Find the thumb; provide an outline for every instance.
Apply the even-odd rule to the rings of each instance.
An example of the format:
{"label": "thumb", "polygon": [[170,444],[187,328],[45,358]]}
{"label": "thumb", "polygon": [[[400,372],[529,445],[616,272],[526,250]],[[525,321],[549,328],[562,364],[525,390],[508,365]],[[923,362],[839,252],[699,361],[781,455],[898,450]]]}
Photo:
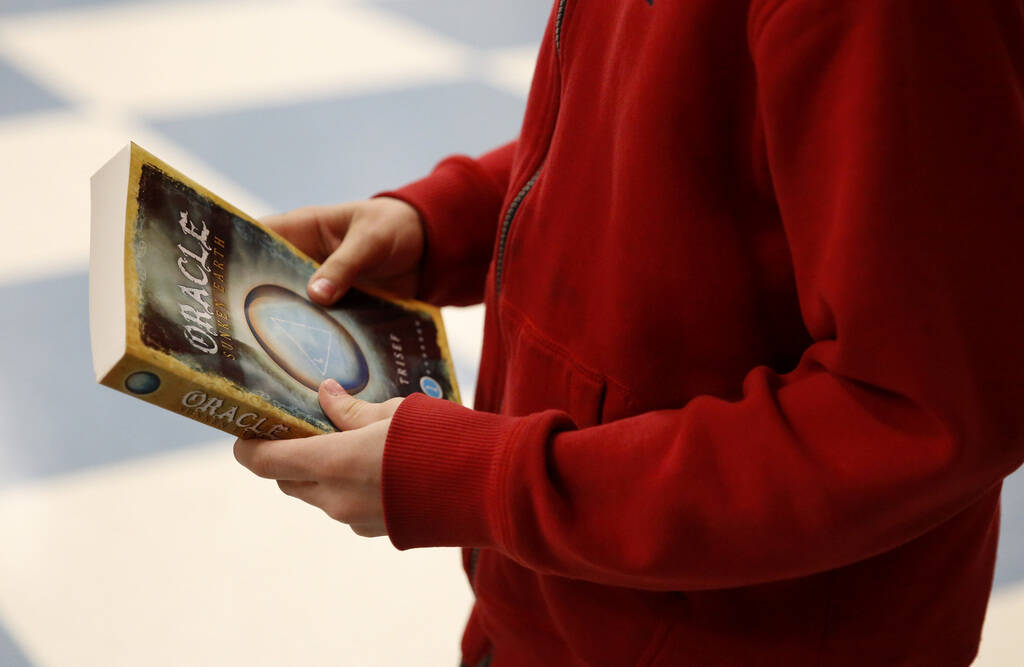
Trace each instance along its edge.
{"label": "thumb", "polygon": [[346,392],[336,380],[328,379],[320,384],[318,395],[320,404],[325,413],[334,425],[342,431],[357,429],[391,417],[401,402],[400,398],[392,399],[383,403],[372,403],[355,398]]}

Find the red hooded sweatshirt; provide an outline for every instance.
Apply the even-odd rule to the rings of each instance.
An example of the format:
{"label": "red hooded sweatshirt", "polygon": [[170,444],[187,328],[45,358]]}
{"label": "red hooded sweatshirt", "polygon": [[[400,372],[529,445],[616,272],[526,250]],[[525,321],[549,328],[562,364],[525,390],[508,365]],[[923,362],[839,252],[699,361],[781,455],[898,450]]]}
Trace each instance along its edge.
{"label": "red hooded sweatshirt", "polygon": [[383,493],[389,535],[397,548],[461,545],[477,599],[462,643],[467,665],[743,665],[966,665],[975,655],[994,568],[1001,480],[1024,461],[1024,20],[1019,0],[557,0],[541,48],[520,139],[478,159],[451,157],[426,178],[393,193],[421,211],[427,237],[420,296],[439,304],[487,303],[476,411],[420,395],[404,400],[391,423],[384,456]]}

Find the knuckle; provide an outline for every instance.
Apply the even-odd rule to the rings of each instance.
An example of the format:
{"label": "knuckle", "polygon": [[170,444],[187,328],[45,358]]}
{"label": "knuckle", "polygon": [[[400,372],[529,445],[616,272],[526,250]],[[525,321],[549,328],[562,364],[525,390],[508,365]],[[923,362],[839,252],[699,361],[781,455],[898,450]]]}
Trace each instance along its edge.
{"label": "knuckle", "polygon": [[323,477],[326,481],[337,483],[343,483],[348,481],[352,477],[353,471],[353,466],[350,456],[335,456],[322,471]]}
{"label": "knuckle", "polygon": [[357,399],[351,399],[343,407],[343,412],[346,419],[357,420],[361,415],[363,411],[363,407],[362,402]]}
{"label": "knuckle", "polygon": [[328,257],[322,265],[315,276],[315,278],[323,277],[327,278],[336,284],[345,280],[352,272],[352,268],[351,264],[345,256],[339,256],[335,250],[335,253]]}
{"label": "knuckle", "polygon": [[236,461],[254,473],[260,476],[266,464],[266,453],[261,445],[263,441],[255,440],[237,439],[234,445],[233,451]]}
{"label": "knuckle", "polygon": [[349,249],[345,247],[346,240],[342,238],[342,241],[332,250],[323,263],[318,272],[335,271],[342,269],[349,263],[348,256]]}
{"label": "knuckle", "polygon": [[311,227],[316,231],[316,236],[323,256],[327,256],[329,260],[335,249],[336,244],[334,241],[337,237],[330,218],[326,213],[325,207],[310,206],[306,207],[306,213],[309,217]]}
{"label": "knuckle", "polygon": [[335,413],[340,421],[339,427],[343,425],[350,427],[358,420],[362,412],[361,403],[358,399],[354,399],[349,396],[344,396],[335,409]]}
{"label": "knuckle", "polygon": [[287,213],[288,217],[301,218],[311,221],[311,223],[319,225],[324,223],[326,219],[325,212],[325,207],[314,205],[305,205],[294,209]]}
{"label": "knuckle", "polygon": [[278,216],[281,223],[298,223],[304,226],[312,226],[319,232],[321,227],[326,224],[326,219],[324,207],[311,205],[295,208]]}
{"label": "knuckle", "polygon": [[329,517],[337,521],[348,524],[352,523],[356,517],[353,509],[350,504],[343,502],[335,502],[324,509]]}
{"label": "knuckle", "polygon": [[357,535],[361,537],[374,537],[375,535],[373,531],[369,527],[362,525],[357,524],[355,525],[350,525],[351,530]]}
{"label": "knuckle", "polygon": [[245,459],[246,442],[241,439],[237,439],[233,446],[233,454],[236,461],[245,466]]}
{"label": "knuckle", "polygon": [[375,224],[377,225],[365,225],[360,227],[360,234],[363,238],[364,243],[368,246],[373,247],[390,247],[393,239],[393,235],[385,225]]}
{"label": "knuckle", "polygon": [[256,451],[251,458],[249,464],[250,469],[256,474],[261,477],[268,478],[275,478],[276,465],[275,460],[265,448],[261,448]]}
{"label": "knuckle", "polygon": [[327,278],[331,280],[336,280],[338,276],[339,262],[338,260],[334,259],[333,255],[327,257],[321,265],[312,276],[310,280],[315,280],[321,278]]}

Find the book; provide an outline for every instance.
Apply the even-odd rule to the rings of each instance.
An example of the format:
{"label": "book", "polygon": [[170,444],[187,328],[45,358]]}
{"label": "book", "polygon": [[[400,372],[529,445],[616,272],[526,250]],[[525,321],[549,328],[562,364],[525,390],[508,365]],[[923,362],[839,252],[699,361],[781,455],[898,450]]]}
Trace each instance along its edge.
{"label": "book", "polygon": [[99,383],[240,437],[276,439],[307,436],[336,430],[319,406],[317,388],[324,379],[333,378],[355,397],[375,403],[417,392],[459,402],[459,394],[439,310],[431,305],[352,288],[333,307],[321,307],[306,298],[306,284],[318,265],[291,243],[132,142],[105,164],[91,179],[90,328],[94,369]]}

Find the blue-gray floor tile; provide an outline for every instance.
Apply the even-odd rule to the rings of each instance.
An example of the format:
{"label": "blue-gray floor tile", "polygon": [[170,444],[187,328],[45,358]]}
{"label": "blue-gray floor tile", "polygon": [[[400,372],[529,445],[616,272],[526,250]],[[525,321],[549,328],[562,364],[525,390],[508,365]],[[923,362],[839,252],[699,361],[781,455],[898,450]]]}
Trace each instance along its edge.
{"label": "blue-gray floor tile", "polygon": [[454,152],[478,154],[517,136],[525,103],[524,99],[479,83],[458,83],[349,98],[342,98],[200,116],[151,119],[152,126],[279,210],[286,210],[302,205],[331,203],[370,196],[427,174],[439,158]]}
{"label": "blue-gray floor tile", "polygon": [[82,6],[89,6],[93,5],[119,3],[119,0],[4,0],[0,5],[0,14],[8,14],[51,11]]}
{"label": "blue-gray floor tile", "polygon": [[12,638],[2,623],[0,623],[0,664],[4,667],[32,667],[32,663],[28,659]]}
{"label": "blue-gray floor tile", "polygon": [[1002,518],[1000,536],[1000,543],[995,578],[995,586],[997,590],[1003,586],[1024,582],[1024,469],[1009,477],[1003,486],[1002,505]]}
{"label": "blue-gray floor tile", "polygon": [[4,426],[4,438],[0,440],[0,487],[28,479],[63,473],[146,455],[220,437],[229,439],[225,434],[96,384],[92,370],[88,320],[88,296],[87,275],[82,273],[34,282],[0,286],[2,344],[0,348],[0,421]]}
{"label": "blue-gray floor tile", "polygon": [[493,48],[539,43],[543,34],[545,24],[553,4],[552,0],[433,0],[427,3],[420,0],[385,0],[376,6],[396,13],[433,29],[455,40],[477,48]]}
{"label": "blue-gray floor tile", "polygon": [[0,15],[9,14],[21,14],[39,12],[58,11],[64,9],[104,5],[128,5],[158,2],[163,0],[0,0]]}
{"label": "blue-gray floor tile", "polygon": [[61,108],[67,105],[55,95],[4,60],[0,58],[0,118],[10,115],[44,111]]}

